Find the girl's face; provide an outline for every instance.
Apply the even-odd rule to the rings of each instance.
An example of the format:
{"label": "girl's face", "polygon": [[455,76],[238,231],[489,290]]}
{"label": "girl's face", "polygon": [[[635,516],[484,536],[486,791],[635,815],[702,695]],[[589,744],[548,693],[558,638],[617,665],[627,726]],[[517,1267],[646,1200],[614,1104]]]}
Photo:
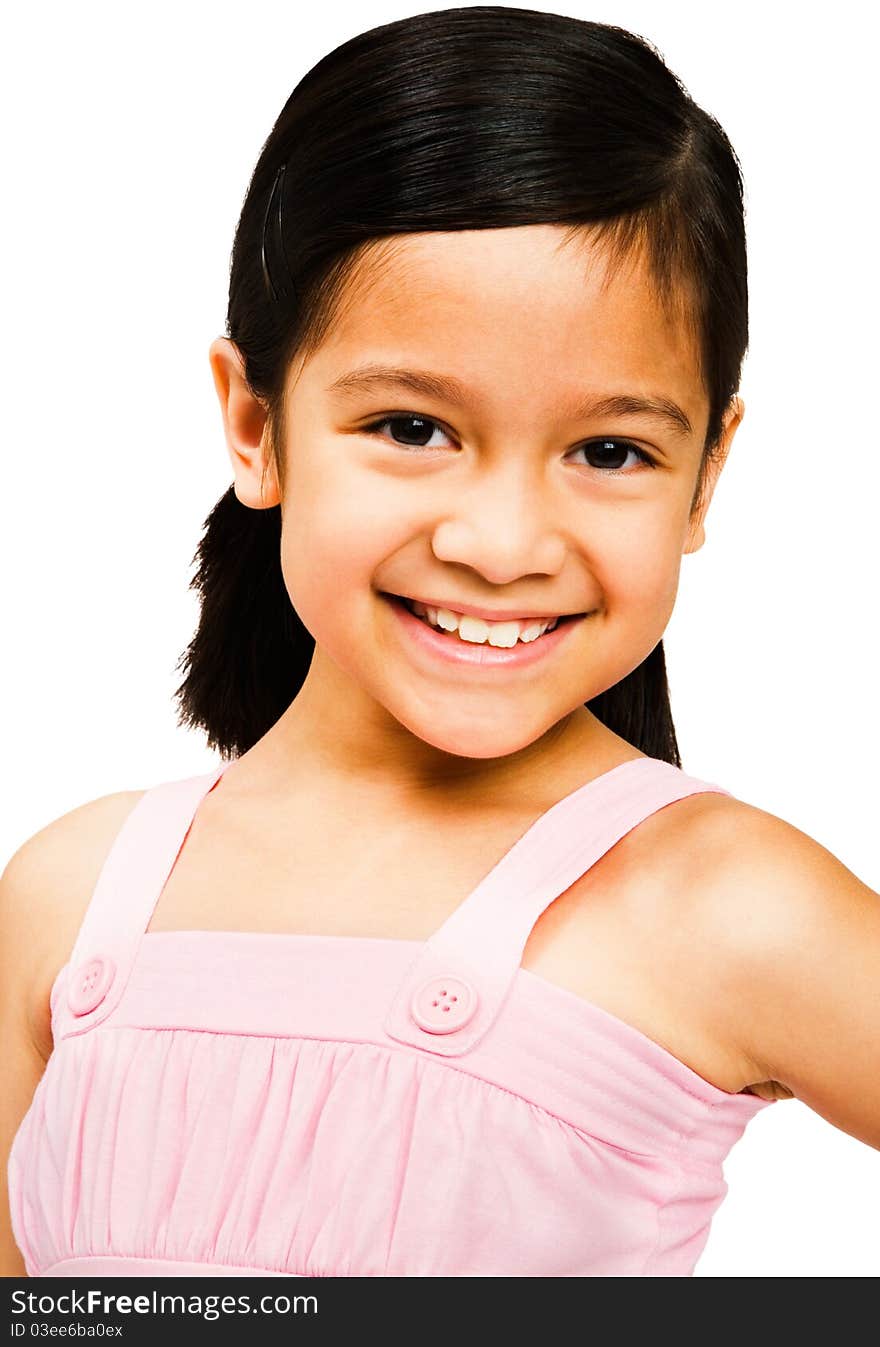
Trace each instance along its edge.
{"label": "girl's face", "polygon": [[[675,603],[682,554],[702,545],[702,522],[690,514],[709,411],[692,340],[657,307],[642,261],[631,262],[609,281],[604,254],[584,235],[564,246],[559,225],[408,235],[380,245],[352,282],[332,328],[316,353],[291,368],[287,391],[286,484],[282,504],[282,567],[291,602],[317,644],[308,679],[288,714],[307,704],[331,737],[365,735],[380,754],[389,740],[468,758],[497,758],[525,749],[639,665],[660,641]],[[457,632],[433,632],[388,595],[404,596],[461,613],[568,620],[533,641],[507,645],[518,627],[500,629],[501,645],[468,643]],[[239,447],[233,455],[238,498],[256,505],[264,459]],[[743,409],[736,399],[725,432],[725,453]],[[715,469],[703,491],[703,514],[714,489]],[[486,629],[471,622],[461,632],[476,637]],[[262,503],[278,503],[277,488]]]}

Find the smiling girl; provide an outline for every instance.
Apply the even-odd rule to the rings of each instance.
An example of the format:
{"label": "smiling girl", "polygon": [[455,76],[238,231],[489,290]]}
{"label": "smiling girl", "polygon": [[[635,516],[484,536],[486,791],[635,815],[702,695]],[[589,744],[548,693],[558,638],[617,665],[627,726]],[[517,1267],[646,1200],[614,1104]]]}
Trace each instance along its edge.
{"label": "smiling girl", "polygon": [[226,333],[209,350],[234,482],[211,512],[199,550],[200,619],[179,691],[181,722],[202,730],[224,761],[206,774],[94,800],[51,824],[16,852],[1,880],[9,1199],[3,1271],[33,1275],[543,1276],[691,1275],[726,1190],[722,1163],[750,1120],[775,1100],[796,1096],[837,1127],[880,1149],[880,908],[876,895],[811,837],[681,769],[661,644],[676,598],[682,556],[702,547],[707,510],[745,409],[736,392],[748,334],[741,173],[729,141],[643,40],[616,28],[528,10],[476,6],[418,15],[361,34],[325,57],[297,85],[259,155],[234,240]]}

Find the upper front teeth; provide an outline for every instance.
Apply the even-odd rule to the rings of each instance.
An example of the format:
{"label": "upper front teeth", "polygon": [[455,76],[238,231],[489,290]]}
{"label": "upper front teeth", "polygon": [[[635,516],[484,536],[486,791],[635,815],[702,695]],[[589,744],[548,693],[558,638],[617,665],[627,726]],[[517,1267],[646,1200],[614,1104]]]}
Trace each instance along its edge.
{"label": "upper front teeth", "polygon": [[457,631],[460,638],[471,643],[488,643],[497,647],[513,647],[518,641],[531,642],[556,625],[558,617],[543,621],[529,620],[524,622],[516,620],[500,622],[490,622],[470,616],[460,614],[448,609],[428,607],[414,600],[406,600],[407,605],[416,615],[426,618],[429,623],[449,632]]}

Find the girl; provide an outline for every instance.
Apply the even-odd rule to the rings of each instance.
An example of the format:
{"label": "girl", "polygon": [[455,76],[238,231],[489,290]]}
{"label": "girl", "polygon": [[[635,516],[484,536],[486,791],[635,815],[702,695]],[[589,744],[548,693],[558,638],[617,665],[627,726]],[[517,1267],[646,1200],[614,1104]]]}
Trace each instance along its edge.
{"label": "girl", "polygon": [[3,1271],[33,1275],[691,1275],[726,1187],[722,1163],[752,1117],[778,1099],[797,1097],[847,1133],[880,1149],[878,896],[804,833],[682,770],[670,708],[661,640],[674,606],[682,555],[701,548],[707,510],[744,411],[737,390],[748,333],[741,173],[729,141],[644,41],[617,28],[521,9],[478,7],[425,13],[359,35],[320,61],[297,86],[263,147],[245,199],[232,254],[227,332],[209,351],[235,481],[210,514],[199,551],[200,623],[183,662],[180,722],[203,730],[223,761],[208,773],[94,801],[37,833],[11,860],[1,881],[9,1194]]}

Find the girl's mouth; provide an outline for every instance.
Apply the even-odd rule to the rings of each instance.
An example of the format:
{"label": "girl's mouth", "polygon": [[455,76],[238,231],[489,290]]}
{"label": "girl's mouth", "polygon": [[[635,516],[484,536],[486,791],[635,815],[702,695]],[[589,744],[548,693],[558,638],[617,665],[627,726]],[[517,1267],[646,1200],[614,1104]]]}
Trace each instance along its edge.
{"label": "girl's mouth", "polygon": [[[438,617],[437,610],[427,610],[421,605],[403,597],[385,593],[380,596],[389,603],[410,646],[420,659],[426,657],[433,663],[439,658],[459,665],[520,668],[546,658],[566,640],[571,629],[591,614],[582,613],[541,621],[506,622],[501,624],[488,624],[474,618],[464,618],[459,625],[441,610],[440,622],[432,623],[430,619]],[[490,633],[505,644],[493,644],[489,639]]]}

